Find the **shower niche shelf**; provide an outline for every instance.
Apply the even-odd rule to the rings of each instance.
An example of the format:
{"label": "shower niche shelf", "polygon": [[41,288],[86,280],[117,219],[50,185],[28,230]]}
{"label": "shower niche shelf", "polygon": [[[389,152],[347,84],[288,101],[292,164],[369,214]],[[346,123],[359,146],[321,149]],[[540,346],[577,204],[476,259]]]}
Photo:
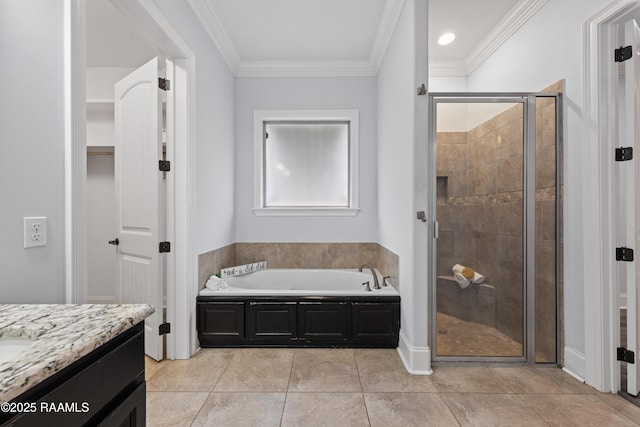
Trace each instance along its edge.
{"label": "shower niche shelf", "polygon": [[436,204],[446,204],[448,201],[448,176],[436,176]]}

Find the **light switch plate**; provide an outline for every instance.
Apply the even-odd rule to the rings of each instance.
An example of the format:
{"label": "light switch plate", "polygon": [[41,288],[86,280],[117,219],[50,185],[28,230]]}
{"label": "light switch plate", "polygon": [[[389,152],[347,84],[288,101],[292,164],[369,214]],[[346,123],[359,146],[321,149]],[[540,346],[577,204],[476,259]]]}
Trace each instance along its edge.
{"label": "light switch plate", "polygon": [[24,241],[24,248],[38,247],[47,245],[47,217],[23,217]]}

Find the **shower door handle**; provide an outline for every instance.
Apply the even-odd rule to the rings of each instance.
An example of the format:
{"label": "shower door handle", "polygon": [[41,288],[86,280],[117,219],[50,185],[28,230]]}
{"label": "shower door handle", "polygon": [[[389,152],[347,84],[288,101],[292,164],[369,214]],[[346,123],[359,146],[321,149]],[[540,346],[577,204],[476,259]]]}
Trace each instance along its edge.
{"label": "shower door handle", "polygon": [[115,240],[111,240],[107,242],[111,245],[113,245],[118,246],[119,244],[119,240],[117,237]]}
{"label": "shower door handle", "polygon": [[438,239],[439,235],[439,225],[438,221],[434,221],[434,238],[437,239]]}

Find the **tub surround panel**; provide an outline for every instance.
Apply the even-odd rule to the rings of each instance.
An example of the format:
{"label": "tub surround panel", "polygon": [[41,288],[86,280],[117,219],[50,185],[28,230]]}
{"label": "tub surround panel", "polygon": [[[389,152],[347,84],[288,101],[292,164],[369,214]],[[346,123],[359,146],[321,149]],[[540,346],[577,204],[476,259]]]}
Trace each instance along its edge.
{"label": "tub surround panel", "polygon": [[122,305],[0,305],[0,337],[12,337],[35,338],[35,342],[17,357],[0,364],[0,402],[7,402],[40,383],[139,323],[154,312],[153,306],[145,304],[124,304]]}
{"label": "tub surround panel", "polygon": [[268,268],[308,268],[331,269],[354,269],[366,264],[378,269],[384,276],[390,276],[390,283],[398,290],[398,270],[399,260],[397,255],[377,243],[256,243],[240,242],[199,255],[199,282],[201,289],[211,275],[219,273],[220,269],[260,261],[267,261]]}
{"label": "tub surround panel", "polygon": [[197,320],[198,338],[202,347],[367,347],[394,348],[398,346],[400,322],[400,296],[381,293],[371,295],[319,296],[299,296],[277,295],[273,296],[251,295],[245,296],[229,295],[202,295],[197,297]]}

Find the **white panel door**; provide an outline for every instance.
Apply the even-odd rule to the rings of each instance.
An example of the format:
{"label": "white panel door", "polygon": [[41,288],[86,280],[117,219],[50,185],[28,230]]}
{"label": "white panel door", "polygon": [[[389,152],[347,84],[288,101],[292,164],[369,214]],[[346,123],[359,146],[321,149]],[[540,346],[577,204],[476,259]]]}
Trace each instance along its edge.
{"label": "white panel door", "polygon": [[[625,70],[625,135],[627,140],[624,145],[633,147],[634,153],[633,164],[627,169],[631,169],[628,181],[631,184],[627,204],[627,234],[629,241],[633,243],[636,253],[640,255],[640,94],[639,89],[640,83],[640,55],[640,29],[635,20],[625,23],[625,45],[632,45],[632,55],[630,59],[624,62]],[[627,393],[638,396],[640,384],[640,369],[638,369],[640,354],[638,344],[640,340],[640,323],[638,313],[640,306],[640,260],[636,260],[628,266],[633,271],[628,271],[627,282],[627,350],[635,352],[635,363],[627,363]]]}
{"label": "white panel door", "polygon": [[156,57],[115,84],[115,174],[118,238],[118,284],[123,303],[149,303],[155,307],[155,313],[145,320],[145,353],[156,360],[163,358],[162,341],[158,328],[163,319],[163,269],[162,256],[159,252],[159,244],[163,236],[161,216],[164,212],[162,188],[162,175],[157,164],[162,157],[162,97],[158,84],[160,61]]}

